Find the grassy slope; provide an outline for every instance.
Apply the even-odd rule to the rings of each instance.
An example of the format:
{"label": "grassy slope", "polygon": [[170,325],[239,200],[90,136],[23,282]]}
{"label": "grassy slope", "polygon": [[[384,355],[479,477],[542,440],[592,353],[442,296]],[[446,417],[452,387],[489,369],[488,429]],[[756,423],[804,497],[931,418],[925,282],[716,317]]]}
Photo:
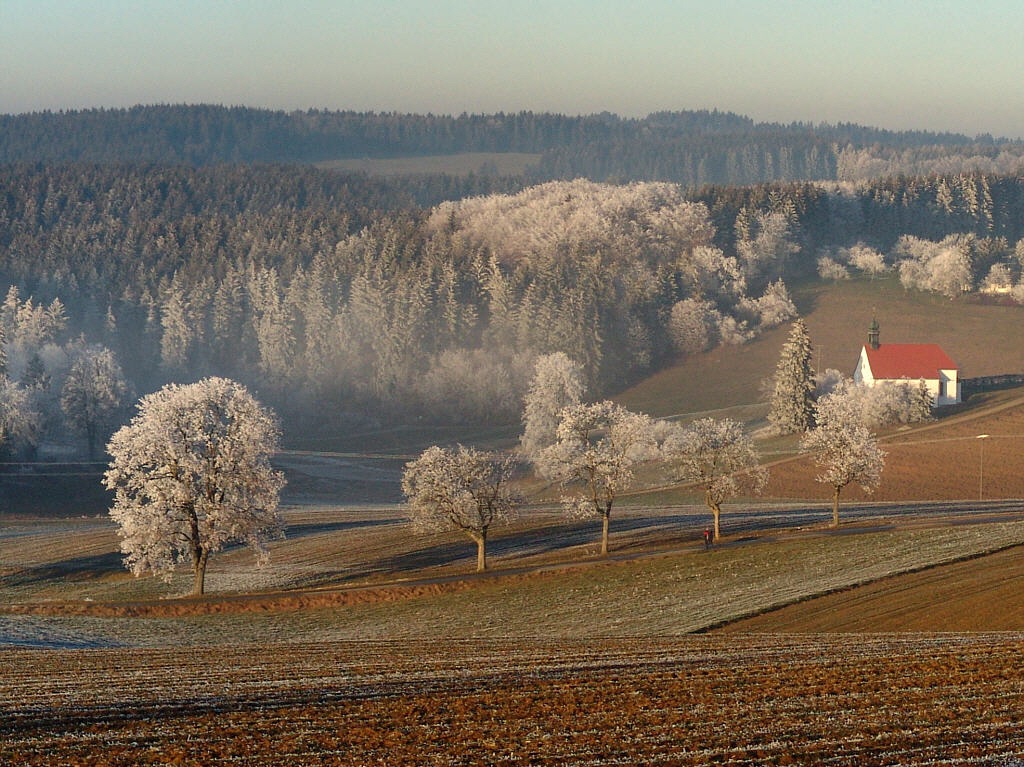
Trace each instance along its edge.
{"label": "grassy slope", "polygon": [[[835,284],[811,283],[793,291],[796,302],[807,323],[815,353],[815,365],[819,369],[835,368],[851,376],[872,317],[879,319],[883,343],[939,343],[960,366],[964,377],[1024,372],[1024,307],[985,305],[966,298],[953,301],[936,295],[905,291],[895,278],[880,280],[855,279]],[[759,401],[759,383],[773,374],[779,352],[790,330],[786,326],[768,332],[748,345],[723,347],[687,358],[635,385],[616,398],[625,406],[660,416],[732,407]]]}

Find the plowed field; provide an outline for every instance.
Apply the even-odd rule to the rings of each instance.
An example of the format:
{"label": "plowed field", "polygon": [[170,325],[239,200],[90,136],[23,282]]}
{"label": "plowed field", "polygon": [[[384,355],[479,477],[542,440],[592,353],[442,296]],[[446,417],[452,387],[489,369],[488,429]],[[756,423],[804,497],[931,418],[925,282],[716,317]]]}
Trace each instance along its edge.
{"label": "plowed field", "polygon": [[348,643],[209,650],[0,651],[0,763],[7,765],[392,765],[767,765],[771,764],[888,765],[1010,764],[1024,756],[1022,658],[1024,635],[975,635],[924,637],[698,638],[570,642],[486,641],[395,643]]}
{"label": "plowed field", "polygon": [[881,579],[872,583],[807,600],[727,625],[719,630],[725,633],[772,632],[849,632],[976,631],[1024,628],[1024,548],[1020,546],[979,558]]}

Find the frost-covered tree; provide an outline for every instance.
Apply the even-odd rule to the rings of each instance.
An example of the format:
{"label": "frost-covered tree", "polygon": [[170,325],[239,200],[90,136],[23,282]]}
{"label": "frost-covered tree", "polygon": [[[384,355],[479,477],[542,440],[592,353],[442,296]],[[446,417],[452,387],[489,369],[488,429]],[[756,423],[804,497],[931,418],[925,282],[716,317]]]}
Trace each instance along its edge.
{"label": "frost-covered tree", "polygon": [[877,382],[871,386],[856,383],[836,370],[828,369],[818,379],[818,401],[827,396],[831,397],[829,406],[836,408],[841,406],[863,425],[873,430],[894,425],[926,422],[932,419],[933,398],[923,379],[915,383],[909,380]]}
{"label": "frost-covered tree", "polygon": [[855,268],[870,275],[873,279],[887,270],[883,255],[876,250],[862,243],[858,243],[852,247],[840,250],[841,258]]}
{"label": "frost-covered tree", "polygon": [[844,280],[849,278],[849,273],[846,267],[828,255],[823,255],[817,259],[817,269],[819,277],[823,280],[836,281]]}
{"label": "frost-covered tree", "polygon": [[695,483],[703,490],[705,502],[713,516],[714,540],[718,540],[721,534],[720,523],[721,505],[727,498],[735,496],[745,488],[760,493],[768,480],[768,471],[760,465],[760,457],[751,437],[744,432],[742,424],[731,419],[719,420],[705,417],[684,427],[677,426],[665,440],[662,446],[662,457],[673,468],[675,481]]}
{"label": "frost-covered tree", "polygon": [[736,249],[748,283],[755,283],[765,277],[770,279],[782,274],[791,255],[799,252],[800,246],[793,241],[789,221],[785,213],[760,211],[752,216],[748,213],[738,217]]}
{"label": "frost-covered tree", "polygon": [[798,313],[795,305],[789,295],[783,280],[779,279],[769,284],[760,298],[750,302],[751,307],[756,315],[760,330],[770,329],[796,317]]}
{"label": "frost-covered tree", "polygon": [[721,314],[716,308],[713,302],[691,297],[675,303],[671,310],[668,327],[669,335],[676,349],[685,354],[694,354],[710,348],[716,343]]}
{"label": "frost-covered tree", "polygon": [[523,418],[524,432],[521,438],[521,445],[525,454],[533,458],[542,450],[555,442],[562,409],[581,402],[585,389],[582,366],[572,360],[562,351],[540,356],[535,363],[534,375],[525,398]]}
{"label": "frost-covered tree", "polygon": [[907,288],[937,292],[952,299],[973,289],[972,254],[973,237],[969,235],[951,235],[936,243],[907,235],[900,238],[893,253],[899,259],[898,266],[900,281]]}
{"label": "frost-covered tree", "polygon": [[820,482],[831,487],[833,491],[833,527],[839,527],[839,501],[841,490],[855,481],[868,493],[872,492],[879,484],[886,454],[878,445],[877,440],[868,427],[864,425],[855,402],[839,393],[833,393],[824,397],[818,402],[816,419],[818,425],[802,437],[800,445],[802,450],[811,454],[821,471],[815,479]]}
{"label": "frost-covered tree", "polygon": [[615,499],[634,479],[634,466],[654,455],[655,447],[652,421],[648,416],[631,412],[610,400],[596,403],[569,406],[562,411],[555,442],[540,453],[535,462],[540,475],[568,487],[579,488],[579,493],[562,498],[563,506],[570,516],[602,518],[601,555],[608,554],[609,519]]}
{"label": "frost-covered tree", "polygon": [[806,325],[802,319],[797,319],[793,324],[788,340],[783,347],[772,383],[769,405],[768,420],[778,433],[787,434],[807,431],[814,423],[814,378],[811,365],[812,357],[812,348]]}
{"label": "frost-covered tree", "polygon": [[734,345],[741,345],[746,343],[752,339],[756,334],[755,330],[751,329],[748,323],[744,320],[727,315],[720,315],[720,319],[717,330],[717,334],[722,343]]}
{"label": "frost-covered tree", "polygon": [[90,459],[94,459],[97,441],[106,429],[112,426],[124,406],[129,393],[129,388],[121,369],[112,351],[101,346],[89,346],[80,350],[71,365],[61,391],[61,406],[67,423],[72,429],[85,435]]}
{"label": "frost-covered tree", "polygon": [[0,374],[0,449],[6,449],[20,443],[34,446],[39,441],[41,415],[35,408],[30,390],[9,379],[7,375]]}
{"label": "frost-covered tree", "polygon": [[402,480],[402,489],[408,499],[410,520],[415,528],[426,531],[460,530],[477,544],[477,571],[483,571],[487,568],[486,545],[489,530],[495,523],[508,521],[514,517],[520,500],[509,484],[513,469],[512,457],[499,457],[459,445],[456,449],[447,449],[436,446],[429,447],[420,457],[406,465]]}
{"label": "frost-covered tree", "polygon": [[197,344],[200,327],[194,315],[191,301],[177,277],[167,289],[160,311],[160,319],[162,330],[160,345],[161,366],[169,375],[184,375],[188,369]]}
{"label": "frost-covered tree", "polygon": [[231,542],[245,542],[265,558],[265,541],[282,534],[282,521],[278,511],[279,494],[284,482],[282,474],[270,468],[270,457],[278,450],[279,432],[275,417],[240,384],[224,378],[208,378],[189,385],[171,384],[140,399],[137,415],[113,435],[107,447],[112,459],[103,484],[116,494],[110,515],[118,525],[126,564],[135,575],[153,572],[169,577],[180,562],[192,565],[194,595],[203,594],[208,558]]}

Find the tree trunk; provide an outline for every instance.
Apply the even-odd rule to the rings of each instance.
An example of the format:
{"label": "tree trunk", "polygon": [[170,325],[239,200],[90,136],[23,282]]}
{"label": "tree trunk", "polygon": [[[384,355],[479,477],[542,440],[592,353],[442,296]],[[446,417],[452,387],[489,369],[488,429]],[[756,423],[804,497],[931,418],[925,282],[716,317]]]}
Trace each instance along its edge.
{"label": "tree trunk", "polygon": [[205,574],[209,553],[207,549],[202,549],[200,555],[195,559],[194,566],[194,582],[192,596],[201,596],[204,594],[205,582]]}
{"label": "tree trunk", "polygon": [[205,573],[209,554],[209,549],[202,544],[199,528],[199,523],[193,504],[189,503],[185,506],[185,511],[188,515],[190,524],[190,539],[194,569],[194,582],[192,596],[202,596],[204,592]]}
{"label": "tree trunk", "polygon": [[474,537],[477,544],[477,573],[487,569],[486,554],[486,532],[483,533]]}
{"label": "tree trunk", "polygon": [[602,516],[602,534],[601,549],[600,554],[605,557],[608,553],[609,523],[610,513],[610,509],[609,507]]}
{"label": "tree trunk", "polygon": [[840,488],[835,486],[833,497],[833,511],[832,528],[839,528],[839,504]]}
{"label": "tree trunk", "polygon": [[715,502],[710,489],[706,489],[705,494],[705,503],[711,511],[713,516],[713,541],[718,542],[720,538],[720,504]]}

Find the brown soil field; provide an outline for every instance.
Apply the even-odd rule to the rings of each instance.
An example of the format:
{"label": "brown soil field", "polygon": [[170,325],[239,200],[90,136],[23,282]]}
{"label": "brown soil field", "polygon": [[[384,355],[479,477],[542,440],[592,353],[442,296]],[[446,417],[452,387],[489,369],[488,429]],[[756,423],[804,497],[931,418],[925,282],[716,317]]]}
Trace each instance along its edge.
{"label": "brown soil field", "polygon": [[[874,501],[914,501],[968,499],[1024,498],[1024,399],[1015,391],[978,395],[972,400],[971,409],[939,414],[939,420],[928,426],[894,431],[881,436],[880,443],[887,455],[880,486],[872,495],[865,494],[856,483],[842,490],[841,502]],[[772,498],[831,499],[831,489],[815,481],[819,470],[806,455],[771,466],[771,478],[764,496]],[[984,441],[975,438],[980,434],[990,434]]]}
{"label": "brown soil field", "polygon": [[1018,671],[1024,634],[936,636],[711,637],[564,642],[520,641],[371,642],[200,650],[0,651],[0,732],[0,763],[12,765],[260,765],[608,765],[613,764],[716,765],[1010,765],[1024,756],[1024,730],[1019,726],[1024,694]]}
{"label": "brown soil field", "polygon": [[715,631],[724,634],[743,634],[753,632],[788,633],[841,632],[927,632],[1024,631],[1024,546],[1016,546],[987,556],[881,579],[872,583],[803,601],[753,617],[728,624]]}

